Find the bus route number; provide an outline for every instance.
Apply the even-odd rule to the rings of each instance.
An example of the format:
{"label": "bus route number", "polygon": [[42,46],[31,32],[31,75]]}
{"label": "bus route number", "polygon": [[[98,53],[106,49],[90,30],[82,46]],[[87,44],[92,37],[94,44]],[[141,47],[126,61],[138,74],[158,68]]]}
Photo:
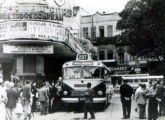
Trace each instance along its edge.
{"label": "bus route number", "polygon": [[79,54],[78,56],[78,60],[87,60],[88,59],[88,55],[86,54]]}

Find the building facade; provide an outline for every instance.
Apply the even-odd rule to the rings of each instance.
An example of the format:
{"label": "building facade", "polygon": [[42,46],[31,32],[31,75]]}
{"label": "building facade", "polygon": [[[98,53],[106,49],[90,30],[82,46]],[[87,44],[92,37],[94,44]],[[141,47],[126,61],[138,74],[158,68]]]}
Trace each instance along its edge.
{"label": "building facade", "polygon": [[91,40],[98,48],[98,60],[107,60],[114,59],[118,61],[119,63],[124,64],[128,61],[132,59],[130,55],[128,53],[128,47],[126,46],[115,46],[115,42],[117,42],[112,40],[114,39],[110,39],[113,37],[120,34],[121,32],[121,31],[116,29],[116,27],[118,20],[120,20],[119,14],[117,13],[102,13],[96,12],[96,14],[84,16],[81,17],[81,31],[82,36]]}
{"label": "building facade", "polygon": [[[72,9],[69,4],[71,4],[69,0],[60,0],[62,1],[56,0],[2,0],[0,3],[0,73],[4,80],[12,80],[15,78],[19,78],[22,80],[54,80],[58,78],[62,73],[62,64],[67,61],[75,59],[77,53],[83,53],[85,52],[80,43],[76,39],[70,30],[69,27],[64,24],[64,18],[68,18],[72,17]],[[70,22],[70,27],[72,24]]]}

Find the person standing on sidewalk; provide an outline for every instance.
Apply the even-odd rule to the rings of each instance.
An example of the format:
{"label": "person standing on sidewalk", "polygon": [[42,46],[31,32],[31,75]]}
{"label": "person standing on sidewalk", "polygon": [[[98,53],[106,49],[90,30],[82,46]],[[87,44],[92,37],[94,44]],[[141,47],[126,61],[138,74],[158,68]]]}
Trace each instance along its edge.
{"label": "person standing on sidewalk", "polygon": [[93,90],[91,88],[91,83],[88,83],[87,86],[87,91],[85,93],[85,98],[84,111],[84,119],[87,119],[87,113],[89,112],[91,116],[91,119],[95,119],[95,116],[93,110],[93,104],[92,106],[93,102]]}
{"label": "person standing on sidewalk", "polygon": [[147,94],[146,86],[147,85],[143,84],[141,85],[141,89],[138,90],[136,94],[136,99],[135,97],[138,107],[139,120],[140,119],[145,119],[145,114],[146,116],[145,112],[146,108],[146,92]]}
{"label": "person standing on sidewalk", "polygon": [[9,83],[10,88],[6,90],[7,94],[7,96],[8,100],[6,105],[7,111],[7,120],[16,120],[16,113],[15,115],[16,104],[18,100],[18,93],[16,89],[14,87],[14,83],[12,82]]}
{"label": "person standing on sidewalk", "polygon": [[38,92],[36,84],[36,82],[32,82],[31,88],[32,96],[33,94],[32,101],[32,113],[35,112],[36,104],[37,99],[36,94]]}
{"label": "person standing on sidewalk", "polygon": [[148,98],[149,96],[148,107],[148,120],[156,120],[157,116],[157,95],[156,82],[155,84],[154,82],[153,87],[151,87],[151,88],[147,94]]}
{"label": "person standing on sidewalk", "polygon": [[130,118],[131,108],[131,98],[133,93],[133,89],[129,84],[128,86],[128,81],[126,80],[122,81],[124,82],[120,87],[121,102],[122,103],[123,113],[123,118],[121,119],[129,119]]}
{"label": "person standing on sidewalk", "polygon": [[31,87],[29,79],[28,81],[27,79],[26,83],[22,88],[22,99],[24,114],[24,119],[26,120],[29,116],[29,120],[31,117],[31,107],[30,103],[31,93]]}
{"label": "person standing on sidewalk", "polygon": [[158,115],[161,116],[163,111],[163,102],[164,104],[163,97],[164,88],[163,85],[163,81],[162,84],[159,80],[157,83],[157,90],[158,104],[159,106]]}
{"label": "person standing on sidewalk", "polygon": [[40,103],[41,112],[40,110],[41,114],[42,115],[46,115],[47,113],[47,108],[48,98],[48,94],[47,89],[45,85],[44,83],[38,91],[38,100]]}

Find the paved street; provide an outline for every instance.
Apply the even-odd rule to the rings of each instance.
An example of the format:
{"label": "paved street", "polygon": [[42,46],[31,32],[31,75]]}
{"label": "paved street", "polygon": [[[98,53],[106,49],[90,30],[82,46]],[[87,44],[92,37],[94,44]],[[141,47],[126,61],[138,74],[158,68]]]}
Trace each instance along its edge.
{"label": "paved street", "polygon": [[[122,116],[122,109],[120,100],[120,96],[118,95],[114,95],[111,101],[111,104],[104,110],[96,110],[95,114],[96,116],[96,120],[121,120]],[[55,114],[51,114],[44,116],[40,116],[39,113],[35,113],[35,116],[31,118],[33,119],[31,120],[81,120],[83,117],[83,112],[78,110],[80,109],[79,108],[76,110],[71,110],[71,112],[67,112],[67,108],[63,108],[66,109],[59,112],[53,113]],[[135,104],[136,106],[134,99],[132,102],[132,109],[131,116],[130,120],[138,120],[138,118],[136,118],[137,115],[135,111],[134,112],[135,108]],[[164,120],[165,118],[165,117],[162,117],[158,118],[158,120]],[[78,111],[80,112],[77,112]],[[90,118],[90,115],[89,116]]]}

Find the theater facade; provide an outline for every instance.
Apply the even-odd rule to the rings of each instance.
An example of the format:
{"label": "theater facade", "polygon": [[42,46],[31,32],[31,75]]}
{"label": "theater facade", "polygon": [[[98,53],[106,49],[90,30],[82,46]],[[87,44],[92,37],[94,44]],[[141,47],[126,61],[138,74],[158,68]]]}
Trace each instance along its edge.
{"label": "theater facade", "polygon": [[75,59],[77,53],[83,53],[85,52],[81,45],[71,33],[69,29],[63,23],[64,17],[72,17],[72,9],[67,6],[67,0],[2,0],[0,3],[0,75],[6,80],[12,80],[16,79],[27,80],[56,80],[61,74],[61,68],[63,63],[69,60]]}

